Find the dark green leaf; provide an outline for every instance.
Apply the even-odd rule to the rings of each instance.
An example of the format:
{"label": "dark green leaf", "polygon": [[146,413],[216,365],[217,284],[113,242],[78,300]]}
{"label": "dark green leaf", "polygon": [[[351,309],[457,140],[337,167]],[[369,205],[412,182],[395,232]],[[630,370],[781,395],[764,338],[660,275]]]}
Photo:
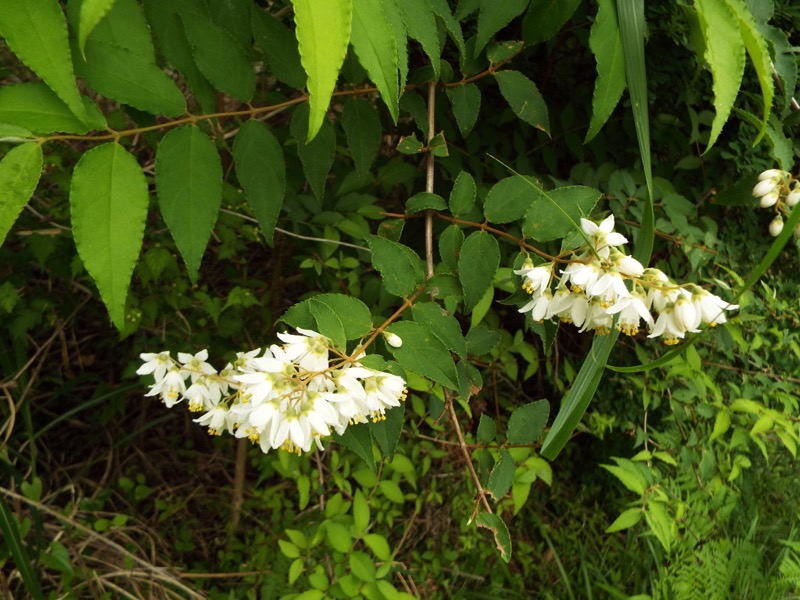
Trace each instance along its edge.
{"label": "dark green leaf", "polygon": [[488,484],[488,490],[496,500],[500,500],[506,495],[514,480],[516,466],[514,461],[510,454],[506,449],[501,450],[500,456],[490,474]]}
{"label": "dark green leaf", "polygon": [[479,302],[491,285],[500,261],[500,252],[498,243],[495,237],[487,232],[481,231],[475,231],[468,236],[461,248],[458,260],[458,268],[459,278],[463,287],[465,308],[470,311]]}
{"label": "dark green leaf", "polygon": [[433,11],[442,21],[448,33],[455,43],[460,53],[462,62],[466,54],[466,48],[462,30],[459,22],[454,17],[448,5],[447,0],[427,0]]}
{"label": "dark green leaf", "polygon": [[[108,12],[94,27],[88,35],[88,39],[107,43],[122,47],[142,57],[152,64],[156,62],[155,51],[151,37],[150,29],[141,8],[136,0],[115,0],[108,5],[113,5]],[[81,2],[69,2],[67,13],[73,25],[79,21],[79,44],[82,52],[84,51],[83,26],[84,11],[88,0]],[[103,4],[108,0],[100,0],[97,4]]]}
{"label": "dark green leaf", "polygon": [[502,180],[493,186],[487,195],[484,205],[484,215],[488,221],[499,224],[512,222],[522,218],[531,206],[535,198],[539,196],[540,183],[535,177],[527,176],[513,175]]}
{"label": "dark green leaf", "polygon": [[295,34],[269,13],[254,4],[251,15],[253,34],[257,44],[264,51],[265,60],[271,72],[281,81],[293,88],[302,90],[306,83],[306,76],[301,64],[297,40]]}
{"label": "dark green leaf", "polygon": [[443,198],[437,194],[426,192],[420,192],[407,200],[405,210],[406,214],[410,215],[428,209],[442,211],[447,209],[447,204]]}
{"label": "dark green leaf", "polygon": [[453,316],[446,313],[439,304],[432,302],[420,302],[412,305],[412,313],[415,321],[430,331],[451,351],[465,359],[467,354],[467,349],[465,340],[458,322]]}
{"label": "dark green leaf", "polygon": [[35,143],[26,143],[11,149],[0,161],[0,245],[1,247],[9,231],[35,190],[42,172],[43,158],[41,146]]}
{"label": "dark green leaf", "polygon": [[542,434],[547,423],[550,407],[548,400],[543,399],[526,404],[513,410],[508,424],[507,435],[508,442],[512,444],[532,444],[536,442]]}
{"label": "dark green leaf", "polygon": [[481,94],[477,86],[471,82],[465,84],[447,88],[446,93],[450,101],[452,108],[452,112],[462,136],[466,138],[472,130],[480,112]]}
{"label": "dark green leaf", "polygon": [[398,152],[405,154],[418,154],[424,147],[423,143],[417,139],[416,135],[413,134],[409,136],[401,137],[398,143],[397,148]]}
{"label": "dark green leaf", "polygon": [[434,136],[431,140],[429,144],[429,149],[431,153],[435,156],[441,157],[445,157],[449,156],[449,152],[443,131]]}
{"label": "dark green leaf", "polygon": [[462,290],[459,282],[456,276],[449,273],[439,273],[434,275],[428,281],[426,287],[426,291],[434,298],[442,299],[453,296],[462,296]]}
{"label": "dark green leaf", "polygon": [[398,348],[389,347],[388,349],[403,368],[428,378],[437,383],[454,390],[458,389],[456,368],[450,352],[432,332],[414,322],[404,321],[394,323],[387,328],[388,331],[397,335],[403,340],[403,344]]}
{"label": "dark green leaf", "polygon": [[16,125],[38,133],[64,132],[80,134],[84,134],[93,129],[103,129],[108,127],[104,117],[97,107],[87,98],[83,98],[86,112],[88,116],[85,122],[77,118],[67,106],[56,95],[51,89],[41,82],[30,82],[20,84],[0,86],[0,122]]}
{"label": "dark green leaf", "polygon": [[424,266],[418,255],[408,247],[378,236],[370,235],[366,239],[372,253],[372,264],[381,274],[384,287],[388,292],[397,296],[404,297],[411,295],[424,281]]}
{"label": "dark green leaf", "polygon": [[372,440],[369,428],[364,425],[352,425],[346,429],[341,436],[333,432],[332,436],[338,443],[352,451],[361,458],[373,473],[377,471],[376,463],[373,452]]}
{"label": "dark green leaf", "polygon": [[578,230],[580,217],[588,217],[601,195],[598,190],[583,186],[567,186],[546,192],[542,189],[539,195],[535,196],[526,214],[523,229],[524,235],[541,242],[562,238],[567,235],[571,230]]}
{"label": "dark green leaf", "polygon": [[608,119],[619,101],[626,85],[625,68],[625,62],[620,35],[614,0],[601,0],[595,22],[592,27],[589,41],[590,47],[596,58],[598,75],[595,85],[591,121],[584,142],[590,141],[599,131]]}
{"label": "dark green leaf", "polygon": [[330,293],[318,295],[295,305],[287,311],[281,320],[296,328],[314,329],[316,324],[313,312],[310,307],[312,300],[325,305],[338,316],[343,327],[344,335],[347,340],[359,339],[369,333],[372,329],[372,320],[369,308],[359,299],[341,294]]}
{"label": "dark green leaf", "polygon": [[479,444],[488,444],[493,442],[496,434],[497,426],[493,418],[485,414],[481,414],[476,435],[476,439]]}
{"label": "dark green leaf", "polygon": [[461,171],[455,181],[449,199],[449,206],[453,215],[457,217],[465,215],[472,211],[475,205],[476,197],[476,186],[473,177],[465,171]]}
{"label": "dark green leaf", "polygon": [[371,429],[372,434],[380,449],[383,455],[387,460],[391,460],[396,450],[402,430],[404,421],[405,406],[401,404],[399,407],[395,407],[385,412],[386,419],[371,423],[367,426]]}
{"label": "dark green leaf", "polygon": [[484,47],[494,35],[524,11],[528,5],[529,0],[505,0],[501,2],[494,0],[481,0],[478,21],[474,55],[478,56]]}
{"label": "dark green leaf", "polygon": [[40,585],[40,576],[34,567],[34,562],[30,559],[23,543],[18,522],[4,498],[0,496],[0,530],[3,534],[4,545],[14,562],[30,596],[36,600],[44,600]]}
{"label": "dark green leaf", "polygon": [[496,331],[490,330],[484,325],[479,325],[469,331],[466,337],[467,349],[469,354],[476,356],[480,356],[489,353],[498,346],[502,338],[500,333]]}
{"label": "dark green leaf", "polygon": [[510,562],[512,551],[512,544],[509,532],[507,527],[503,520],[498,516],[494,514],[486,512],[481,512],[476,519],[477,526],[491,530],[494,536],[496,545],[501,555],[501,557],[506,563]]}
{"label": "dark green leaf", "polygon": [[246,198],[258,221],[266,241],[272,245],[274,230],[284,200],[286,185],[285,164],[282,149],[278,141],[265,124],[255,120],[250,120],[243,125],[236,136],[233,147],[237,178],[245,191]]}
{"label": "dark green leaf", "polygon": [[522,23],[522,34],[526,45],[533,45],[547,40],[555,36],[575,11],[581,0],[531,0],[530,6]]}
{"label": "dark green leaf", "polygon": [[306,144],[305,140],[311,138],[307,134],[307,129],[309,117],[309,107],[306,103],[296,108],[291,121],[290,130],[297,143],[297,152],[303,165],[304,172],[315,195],[320,199],[324,196],[326,179],[333,163],[336,143],[336,135],[333,127],[327,119],[318,125],[318,135]]}
{"label": "dark green leaf", "polygon": [[380,120],[374,106],[368,101],[357,98],[351,98],[344,105],[342,117],[342,126],[346,134],[348,147],[358,172],[363,175],[368,174],[371,166],[377,154],[380,147],[382,131]]}
{"label": "dark green leaf", "polygon": [[501,93],[508,103],[518,118],[550,135],[550,129],[548,111],[543,98],[534,82],[530,80],[518,71],[505,70],[495,73]]}
{"label": "dark green leaf", "polygon": [[418,41],[428,57],[434,72],[434,79],[438,81],[440,74],[440,56],[442,50],[434,12],[427,0],[398,0],[397,4],[402,16],[408,36]]}

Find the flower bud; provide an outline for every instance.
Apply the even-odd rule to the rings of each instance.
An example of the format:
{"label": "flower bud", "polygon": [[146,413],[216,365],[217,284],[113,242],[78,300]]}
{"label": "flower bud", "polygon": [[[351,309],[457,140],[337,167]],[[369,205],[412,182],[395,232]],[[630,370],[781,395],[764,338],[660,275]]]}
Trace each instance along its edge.
{"label": "flower bud", "polygon": [[761,173],[758,178],[760,182],[769,179],[776,179],[781,178],[789,174],[785,171],[777,169],[770,169]]}
{"label": "flower bud", "polygon": [[769,224],[769,232],[771,236],[776,237],[780,234],[784,226],[783,218],[778,214]]}
{"label": "flower bud", "polygon": [[773,192],[778,185],[778,180],[774,179],[761,180],[754,188],[752,193],[754,197],[762,197]]}
{"label": "flower bud", "polygon": [[779,193],[776,191],[772,191],[761,197],[759,204],[760,208],[768,208],[775,205],[779,198]]}
{"label": "flower bud", "polygon": [[793,207],[800,201],[800,186],[795,185],[794,189],[787,195],[785,201],[788,206]]}
{"label": "flower bud", "polygon": [[394,348],[398,348],[402,346],[403,342],[402,338],[395,334],[390,332],[384,332],[384,336],[387,343]]}

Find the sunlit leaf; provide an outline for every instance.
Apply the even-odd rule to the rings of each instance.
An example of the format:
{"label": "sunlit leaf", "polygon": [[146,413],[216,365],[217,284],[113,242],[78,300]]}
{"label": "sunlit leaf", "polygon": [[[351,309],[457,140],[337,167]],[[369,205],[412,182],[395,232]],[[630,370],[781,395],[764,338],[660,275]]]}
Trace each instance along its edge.
{"label": "sunlit leaf", "polygon": [[43,158],[41,146],[35,143],[26,143],[11,149],[0,161],[0,245],[1,247],[9,231],[35,190],[42,172]]}

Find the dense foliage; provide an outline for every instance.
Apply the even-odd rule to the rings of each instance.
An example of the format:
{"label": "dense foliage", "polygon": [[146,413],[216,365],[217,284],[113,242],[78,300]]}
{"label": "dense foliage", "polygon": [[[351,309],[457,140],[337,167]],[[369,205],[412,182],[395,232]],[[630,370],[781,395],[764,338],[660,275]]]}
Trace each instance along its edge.
{"label": "dense foliage", "polygon": [[65,598],[431,598],[446,597],[785,598],[800,593],[800,536],[796,529],[800,298],[795,181],[799,9],[787,0],[698,0],[678,3],[635,0],[350,0],[271,2],[248,0],[5,0],[0,13],[0,417],[0,590],[4,597]]}

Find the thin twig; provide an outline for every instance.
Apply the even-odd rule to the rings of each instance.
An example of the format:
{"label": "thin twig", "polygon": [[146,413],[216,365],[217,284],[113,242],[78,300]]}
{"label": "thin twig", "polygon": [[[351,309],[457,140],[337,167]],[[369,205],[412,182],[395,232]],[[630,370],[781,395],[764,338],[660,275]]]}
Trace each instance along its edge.
{"label": "thin twig", "polygon": [[[434,155],[430,147],[434,137],[435,119],[435,98],[436,86],[434,81],[430,81],[428,89],[428,134],[427,138],[428,146],[428,152],[426,164],[426,192],[433,193],[434,187]],[[426,256],[427,278],[430,279],[434,273],[433,240],[433,210],[427,210],[425,216],[425,246]]]}
{"label": "thin twig", "polygon": [[492,509],[486,497],[486,495],[479,478],[476,472],[461,429],[452,399],[448,394],[446,403],[449,411],[450,420],[455,430],[459,441],[459,445],[472,478],[478,492],[479,499],[488,513],[493,513]]}

